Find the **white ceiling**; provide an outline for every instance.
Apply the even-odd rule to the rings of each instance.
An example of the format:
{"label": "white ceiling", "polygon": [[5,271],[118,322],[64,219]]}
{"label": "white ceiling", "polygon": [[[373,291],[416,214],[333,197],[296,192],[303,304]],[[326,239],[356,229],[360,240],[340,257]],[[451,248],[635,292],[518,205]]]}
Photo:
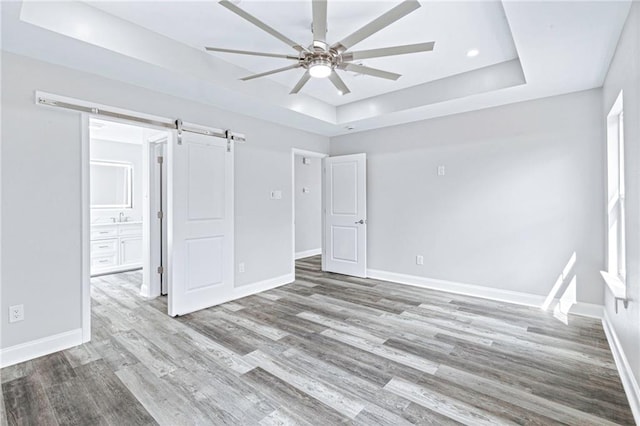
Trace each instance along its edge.
{"label": "white ceiling", "polygon": [[[305,93],[332,105],[340,105],[517,58],[517,54],[501,1],[467,2],[440,2],[424,1],[420,8],[353,47],[352,51],[432,41],[436,42],[434,51],[383,58],[374,58],[357,62],[368,66],[402,74],[398,82],[341,71],[340,75],[351,90],[350,94],[341,97],[328,79],[313,79],[302,89]],[[198,49],[208,46],[273,53],[296,54],[295,50],[215,2],[90,2],[92,6]],[[238,5],[303,46],[309,46],[312,40],[311,25],[311,0],[278,2],[242,0]],[[329,0],[327,41],[331,44],[338,41],[395,6],[400,2],[387,2]],[[223,53],[208,53],[246,69],[238,77],[279,68],[294,63],[288,60]],[[292,89],[303,73],[303,70],[297,69],[267,77]],[[466,54],[470,49],[477,49],[482,53],[470,59]],[[257,81],[247,81],[246,86],[258,88]]]}
{"label": "white ceiling", "polygon": [[[505,1],[445,2],[422,0],[420,9],[355,46],[355,50],[426,41],[436,41],[434,52],[363,61],[365,64],[404,74],[396,83],[363,76],[345,78],[353,93],[340,97],[326,80],[312,81],[299,95],[288,95],[301,71],[291,71],[274,77],[241,82],[238,77],[282,66],[283,60],[204,52],[203,45],[250,50],[290,53],[290,48],[214,2],[131,1],[98,3],[68,2],[2,2],[2,50],[66,66],[297,128],[329,136],[370,129],[593,88],[601,87],[630,7],[630,1]],[[240,6],[300,43],[310,42],[310,0],[280,2],[241,0]],[[329,42],[337,41],[398,3],[329,0]],[[481,51],[476,58],[467,58],[465,52],[474,47]]]}

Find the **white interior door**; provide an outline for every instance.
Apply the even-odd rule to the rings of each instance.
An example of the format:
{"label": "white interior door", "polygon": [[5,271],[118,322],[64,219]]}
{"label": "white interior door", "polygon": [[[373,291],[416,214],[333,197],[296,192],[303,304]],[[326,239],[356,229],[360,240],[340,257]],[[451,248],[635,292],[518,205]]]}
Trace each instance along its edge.
{"label": "white interior door", "polygon": [[367,240],[366,185],[366,153],[325,158],[324,177],[325,201],[325,247],[323,259],[323,267],[326,271],[361,277],[366,277],[367,259],[366,246]]}
{"label": "white interior door", "polygon": [[227,151],[227,139],[184,132],[181,145],[176,138],[169,144],[167,159],[168,220],[169,254],[168,266],[169,280],[168,311],[171,316],[182,315],[220,303],[228,299],[233,289],[233,150]]}

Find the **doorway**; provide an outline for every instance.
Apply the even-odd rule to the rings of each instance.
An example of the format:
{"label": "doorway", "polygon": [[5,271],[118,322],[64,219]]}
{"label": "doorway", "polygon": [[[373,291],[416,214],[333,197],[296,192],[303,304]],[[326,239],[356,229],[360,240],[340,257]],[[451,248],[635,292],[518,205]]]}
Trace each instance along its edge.
{"label": "doorway", "polygon": [[293,239],[293,257],[294,265],[293,269],[295,274],[295,262],[303,260],[319,265],[321,261],[323,242],[323,161],[327,154],[293,148],[292,153],[292,167]]}
{"label": "doorway", "polygon": [[90,117],[88,121],[89,147],[89,266],[92,283],[96,283],[127,286],[129,290],[135,289],[142,297],[151,298],[167,293],[166,280],[163,276],[167,250],[166,238],[167,234],[165,215],[166,198],[164,154],[169,136],[168,131],[138,125],[119,120]]}
{"label": "doorway", "polygon": [[292,270],[295,275],[296,265],[307,262],[310,269],[366,278],[367,274],[367,191],[366,154],[362,153],[330,157],[326,154],[292,148]]}

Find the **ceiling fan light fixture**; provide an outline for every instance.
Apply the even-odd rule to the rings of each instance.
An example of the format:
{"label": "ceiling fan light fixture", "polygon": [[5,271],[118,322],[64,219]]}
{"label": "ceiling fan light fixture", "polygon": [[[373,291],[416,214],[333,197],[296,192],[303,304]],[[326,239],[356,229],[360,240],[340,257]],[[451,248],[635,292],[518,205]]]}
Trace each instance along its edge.
{"label": "ceiling fan light fixture", "polygon": [[325,59],[320,58],[312,61],[309,65],[308,71],[311,77],[318,78],[325,78],[331,76],[332,69],[331,62]]}

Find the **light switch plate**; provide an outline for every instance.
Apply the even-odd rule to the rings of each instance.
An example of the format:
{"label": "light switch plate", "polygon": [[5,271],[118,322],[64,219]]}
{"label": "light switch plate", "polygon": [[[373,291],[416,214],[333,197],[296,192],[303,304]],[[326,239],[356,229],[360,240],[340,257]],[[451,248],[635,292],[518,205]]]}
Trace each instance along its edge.
{"label": "light switch plate", "polygon": [[271,199],[275,199],[277,200],[282,199],[282,191],[280,190],[273,190],[272,192],[271,190],[270,197]]}

